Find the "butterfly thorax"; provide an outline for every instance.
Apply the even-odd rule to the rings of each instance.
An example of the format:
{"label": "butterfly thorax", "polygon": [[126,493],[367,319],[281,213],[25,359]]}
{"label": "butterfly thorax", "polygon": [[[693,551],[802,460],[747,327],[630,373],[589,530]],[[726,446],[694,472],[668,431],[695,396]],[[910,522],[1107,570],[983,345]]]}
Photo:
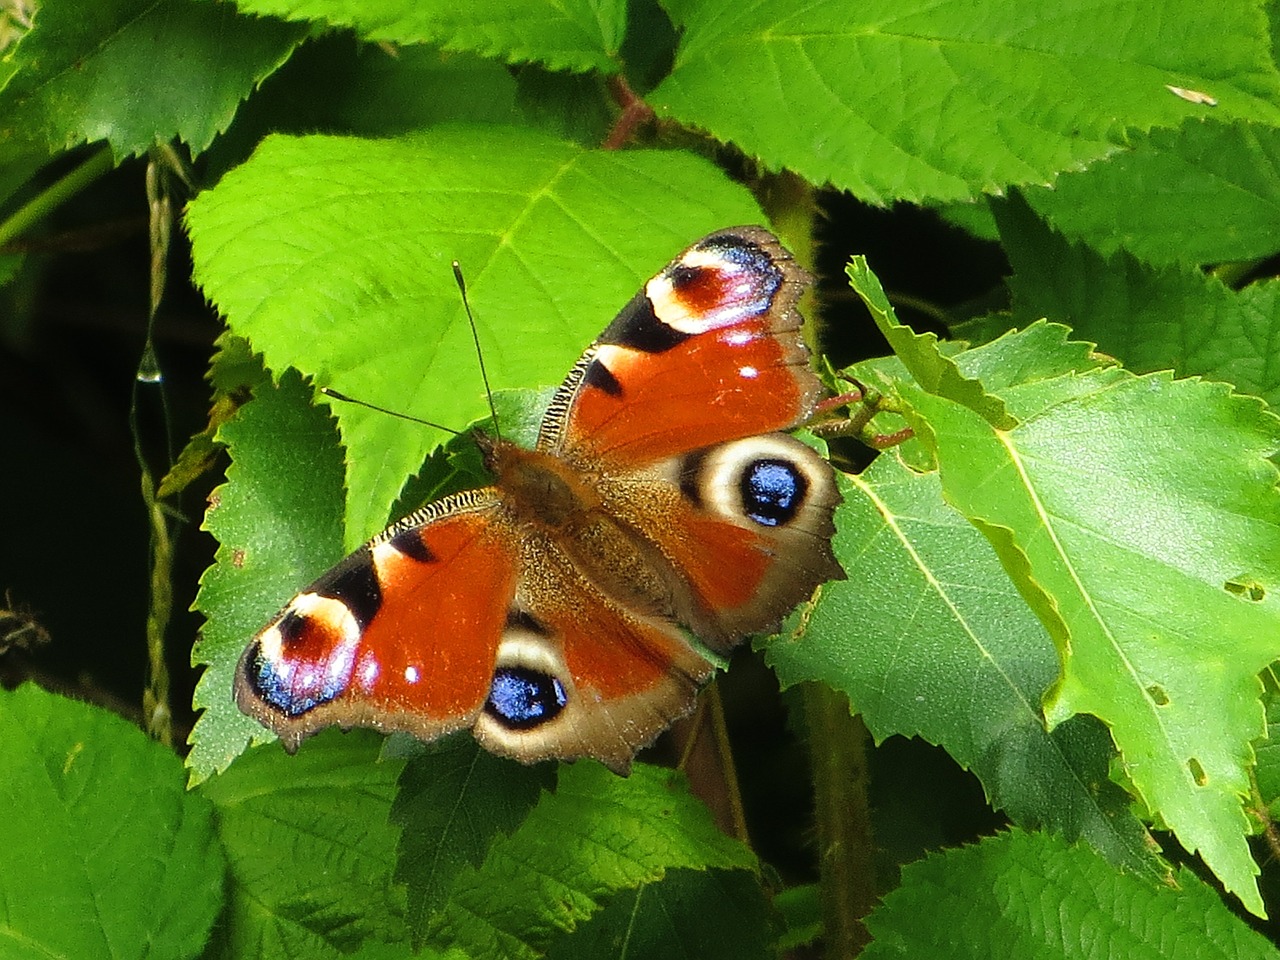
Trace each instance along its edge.
{"label": "butterfly thorax", "polygon": [[581,523],[585,516],[598,509],[601,503],[596,487],[596,476],[548,452],[525,449],[507,441],[494,441],[486,453],[486,460],[496,479],[496,486],[503,491],[504,500],[518,522],[532,525],[552,534],[565,531]]}
{"label": "butterfly thorax", "polygon": [[641,531],[619,516],[616,485],[605,473],[588,462],[539,449],[529,450],[504,441],[493,441],[485,454],[509,517],[521,529],[528,570],[553,565],[560,567],[564,576],[590,583],[605,596],[636,613],[669,617],[674,614],[672,571],[660,552]]}

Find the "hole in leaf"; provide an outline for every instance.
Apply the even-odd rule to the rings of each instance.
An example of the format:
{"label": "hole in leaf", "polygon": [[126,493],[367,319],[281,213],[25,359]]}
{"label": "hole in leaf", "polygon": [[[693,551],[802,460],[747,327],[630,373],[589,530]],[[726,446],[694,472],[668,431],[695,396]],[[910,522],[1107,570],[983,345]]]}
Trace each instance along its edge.
{"label": "hole in leaf", "polygon": [[1151,700],[1158,706],[1165,706],[1169,704],[1169,697],[1162,686],[1158,684],[1151,684],[1145,689]]}
{"label": "hole in leaf", "polygon": [[1225,590],[1248,601],[1257,602],[1265,599],[1266,589],[1259,581],[1247,576],[1241,576],[1230,579],[1223,584]]}
{"label": "hole in leaf", "polygon": [[1203,787],[1207,785],[1208,781],[1207,774],[1198,760],[1193,757],[1188,760],[1187,765],[1190,772],[1197,786]]}

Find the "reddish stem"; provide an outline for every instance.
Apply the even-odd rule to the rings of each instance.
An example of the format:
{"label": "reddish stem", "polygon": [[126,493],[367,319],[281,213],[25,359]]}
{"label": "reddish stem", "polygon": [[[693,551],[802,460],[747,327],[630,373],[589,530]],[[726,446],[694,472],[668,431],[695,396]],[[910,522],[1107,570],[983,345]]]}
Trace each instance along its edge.
{"label": "reddish stem", "polygon": [[609,134],[602,143],[602,150],[619,150],[630,138],[638,126],[653,119],[655,115],[651,107],[631,89],[625,78],[619,74],[608,79],[608,87],[615,100],[621,108],[621,112]]}
{"label": "reddish stem", "polygon": [[824,414],[843,406],[859,402],[864,399],[864,394],[860,389],[855,390],[822,400],[815,409],[815,415]]}

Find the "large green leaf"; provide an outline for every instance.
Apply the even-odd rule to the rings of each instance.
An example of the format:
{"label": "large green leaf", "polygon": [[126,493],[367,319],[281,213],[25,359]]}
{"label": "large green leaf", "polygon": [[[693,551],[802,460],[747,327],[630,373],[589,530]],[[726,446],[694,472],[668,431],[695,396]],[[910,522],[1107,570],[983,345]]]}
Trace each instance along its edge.
{"label": "large green leaf", "polygon": [[1071,325],[1078,336],[1088,339],[1138,373],[1171,368],[1181,376],[1200,375],[1229,382],[1244,392],[1255,393],[1273,402],[1280,401],[1280,286],[1274,281],[1255,284],[1237,292],[1188,264],[1149,267],[1123,251],[1106,258],[1081,243],[1070,243],[1039,221],[1020,201],[994,205],[996,220],[1014,272],[1008,284],[1013,296],[1012,317],[996,316],[958,327],[959,335],[986,338],[1012,325],[1026,325],[1043,316]]}
{"label": "large green leaf", "polygon": [[14,960],[46,960],[51,957],[101,958],[194,957],[200,954],[221,904],[225,861],[213,829],[211,804],[204,798],[185,791],[180,759],[114,714],[28,686],[0,693],[0,871],[0,954]]}
{"label": "large green leaf", "polygon": [[[1043,324],[954,357],[959,368],[1002,399],[1017,426],[1003,430],[961,399],[928,393],[905,380],[897,386],[919,435],[934,451],[945,499],[990,539],[1007,573],[1057,645],[1063,673],[1045,701],[1051,727],[1079,714],[1091,714],[1109,725],[1131,786],[1148,807],[1256,913],[1262,910],[1241,802],[1249,793],[1250,741],[1264,733],[1258,672],[1280,653],[1280,498],[1270,457],[1280,446],[1280,422],[1254,398],[1234,395],[1222,384],[1173,380],[1168,374],[1136,377],[1096,356],[1083,361],[1079,345],[1054,346]],[[1027,344],[1040,344],[1041,364],[1027,364]],[[879,322],[892,326],[893,315],[876,315]]]}
{"label": "large green leaf", "polygon": [[118,160],[176,137],[198,154],[229,124],[241,100],[287,58],[306,30],[298,25],[243,16],[228,4],[194,3],[184,0],[96,0],[88,4],[53,0],[38,6],[33,26],[11,54],[17,71],[0,95],[0,164],[35,146],[54,152],[85,142],[107,140]]}
{"label": "large green leaf", "polygon": [[[669,0],[667,7],[684,36],[672,72],[648,98],[662,116],[704,129],[774,167],[792,169],[814,183],[830,182],[871,202],[965,198],[1020,183],[1040,183],[1117,151],[1132,132],[1175,125],[1213,109],[1218,119],[1280,120],[1280,78],[1271,59],[1267,21],[1255,2],[1234,0],[1210,7],[1192,0],[1132,0],[1100,6],[1091,0],[1012,5],[996,0],[901,3],[893,0],[824,0],[799,6],[784,0]],[[1219,101],[1216,109],[1175,96],[1168,86],[1208,92]]]}
{"label": "large green leaf", "polygon": [[988,541],[959,513],[943,502],[938,474],[915,472],[890,452],[843,486],[844,503],[837,513],[836,552],[849,574],[849,580],[824,585],[820,603],[798,621],[804,627],[769,644],[766,657],[785,685],[815,679],[846,693],[878,741],[894,734],[921,737],[940,746],[978,776],[993,804],[1023,826],[1055,829],[1071,839],[1084,836],[1115,863],[1156,876],[1160,873],[1145,831],[1129,809],[1128,797],[1106,778],[1112,750],[1105,728],[1085,717],[1046,732],[1040,702],[1059,670],[1051,639],[1006,575]]}
{"label": "large green leaf", "polygon": [[592,761],[561,766],[556,793],[546,795],[516,832],[494,844],[480,869],[464,868],[455,881],[449,903],[429,926],[428,941],[438,945],[457,945],[473,956],[535,957],[593,915],[609,895],[657,881],[673,868],[756,870],[756,860],[745,847],[719,833],[705,808],[689,795],[680,774],[641,764],[635,765],[629,778],[619,778]]}
{"label": "large green leaf", "polygon": [[409,922],[417,930],[445,904],[452,881],[465,866],[479,867],[495,838],[516,829],[539,798],[540,792],[554,785],[555,766],[549,763],[526,767],[484,751],[474,739],[462,734],[410,759],[403,771],[391,819],[402,827],[396,876],[409,887]]}
{"label": "large green leaf", "polygon": [[1248,827],[1239,804],[1248,791],[1249,741],[1264,732],[1256,673],[1280,652],[1280,617],[1273,590],[1265,602],[1251,602],[1226,587],[1241,575],[1280,588],[1273,562],[1280,519],[1268,455],[1276,450],[1276,424],[1258,403],[1210,385],[1097,373],[1038,384],[1018,392],[1020,426],[1000,432],[960,405],[904,388],[935,440],[945,496],[991,539],[1003,561],[1059,643],[1065,675],[1046,708],[1052,724],[1088,712],[1110,725],[1129,777],[1147,804],[1255,910],[1262,909],[1251,877],[1257,872],[1243,837]]}
{"label": "large green leaf", "polygon": [[402,761],[375,762],[384,738],[367,730],[343,734],[331,730],[310,740],[292,757],[274,743],[248,752],[223,773],[206,781],[198,789],[216,808],[218,829],[230,863],[228,902],[212,956],[231,958],[339,958],[371,939],[405,943],[404,892],[392,881],[397,831],[388,818]]}
{"label": "large green leaf", "polygon": [[1083,240],[1105,255],[1124,249],[1151,264],[1190,264],[1259,259],[1274,254],[1280,229],[1280,130],[1269,124],[1191,121],[1174,130],[1154,130],[1128,151],[1122,152],[1082,173],[1063,174],[1051,189],[1028,190],[1029,203],[1068,237]]}
{"label": "large green leaf", "polygon": [[247,12],[354,27],[366,39],[399,43],[431,43],[446,50],[469,51],[510,62],[539,61],[553,69],[615,71],[626,22],[626,4],[618,0],[474,0],[465,4],[445,0],[235,0],[238,7]]}
{"label": "large green leaf", "polygon": [[1214,891],[1185,868],[1177,874],[1178,889],[1151,885],[1117,872],[1087,849],[1069,847],[1056,838],[1016,832],[930,857],[903,869],[901,887],[887,895],[866,922],[875,939],[862,955],[867,960],[926,957],[953,960],[987,960],[992,957],[1016,957],[1020,960],[1094,960],[1111,957],[1127,960],[1272,960],[1280,955],[1263,937],[1229,912]]}
{"label": "large green leaf", "polygon": [[[526,387],[558,382],[580,352],[649,275],[699,235],[729,224],[761,220],[750,194],[705,161],[677,152],[591,152],[521,128],[441,128],[421,137],[379,141],[329,137],[269,137],[251,159],[189,205],[188,217],[197,280],[236,332],[247,337],[275,372],[290,366],[353,397],[460,429],[487,413],[472,338],[449,265],[456,258],[466,274],[484,356],[494,387]],[[382,527],[405,478],[416,470],[442,435],[363,408],[345,404],[335,410],[348,456],[346,545],[352,548]]]}
{"label": "large green leaf", "polygon": [[215,564],[205,572],[195,606],[207,619],[193,653],[193,662],[207,665],[195,692],[195,707],[203,710],[190,735],[192,747],[187,759],[194,782],[226,767],[253,740],[269,739],[273,735],[237,710],[232,697],[232,674],[242,649],[284,602],[342,556],[342,464],[334,424],[325,411],[310,406],[310,393],[293,372],[274,385],[262,377],[251,400],[217,434],[232,455],[226,483],[213,492],[203,527],[220,541]]}

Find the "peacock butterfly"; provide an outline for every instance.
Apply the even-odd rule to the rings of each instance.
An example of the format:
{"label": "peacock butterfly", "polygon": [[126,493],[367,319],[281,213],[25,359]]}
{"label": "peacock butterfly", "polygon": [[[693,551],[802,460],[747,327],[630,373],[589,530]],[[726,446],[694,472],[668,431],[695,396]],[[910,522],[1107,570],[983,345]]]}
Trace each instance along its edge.
{"label": "peacock butterfly", "polygon": [[749,225],[713,233],[688,248],[647,283],[575,364],[547,407],[534,449],[483,436],[478,438],[495,483],[433,502],[398,521],[299,593],[247,646],[236,670],[235,697],[240,709],[276,732],[291,751],[307,736],[331,724],[406,731],[426,741],[468,726],[486,749],[524,761],[594,757],[619,772],[673,720],[689,712],[714,667],[689,641],[683,626],[715,652],[724,654],[748,634],[776,630],[783,615],[825,581],[845,576],[832,554],[833,512],[839,498],[831,466],[808,446],[782,432],[809,419],[824,392],[810,365],[795,305],[809,278],[771,233]]}

